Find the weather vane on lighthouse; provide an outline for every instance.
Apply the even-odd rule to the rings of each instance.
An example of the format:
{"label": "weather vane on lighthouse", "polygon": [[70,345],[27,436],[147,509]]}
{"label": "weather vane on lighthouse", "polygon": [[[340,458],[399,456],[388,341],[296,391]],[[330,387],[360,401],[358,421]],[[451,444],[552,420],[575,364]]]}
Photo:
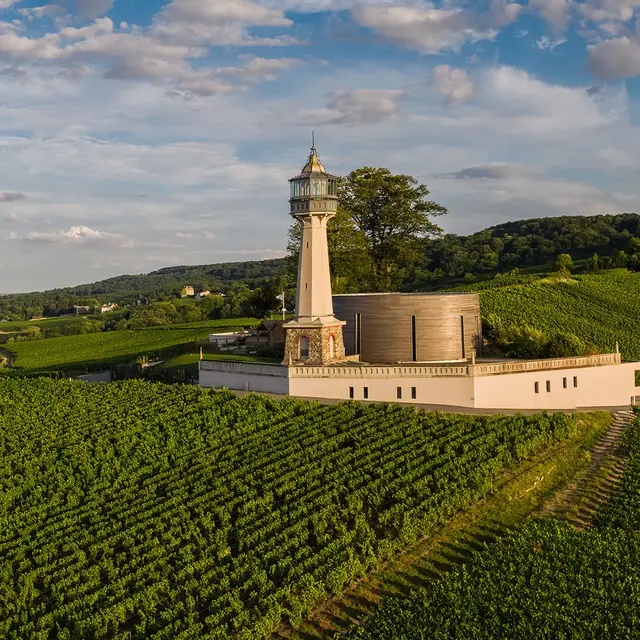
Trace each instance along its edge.
{"label": "weather vane on lighthouse", "polygon": [[315,143],[315,132],[312,132],[312,147],[308,160],[301,173],[290,180],[290,215],[297,220],[301,228],[295,318],[284,326],[286,332],[285,363],[322,365],[343,361],[345,357],[342,329],[345,323],[334,317],[327,236],[327,223],[337,214],[338,200],[338,177],[328,173],[319,158]]}

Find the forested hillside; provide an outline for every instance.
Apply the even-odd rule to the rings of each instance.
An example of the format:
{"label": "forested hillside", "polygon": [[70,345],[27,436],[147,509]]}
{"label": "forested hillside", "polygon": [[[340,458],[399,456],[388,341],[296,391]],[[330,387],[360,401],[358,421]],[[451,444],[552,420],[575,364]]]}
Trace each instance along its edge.
{"label": "forested hillside", "polygon": [[[454,283],[482,279],[517,268],[527,270],[550,270],[558,254],[567,253],[581,266],[581,261],[598,253],[601,267],[637,267],[640,253],[640,215],[630,213],[617,215],[581,216],[535,219],[502,224],[468,236],[445,235],[434,239],[424,239],[412,262],[398,265],[401,275],[399,286],[402,290],[432,290],[450,286]],[[57,315],[68,312],[74,305],[97,301],[131,305],[141,298],[148,302],[165,301],[176,298],[185,284],[200,289],[227,292],[235,285],[242,284],[252,289],[265,285],[289,288],[288,299],[294,295],[296,260],[284,259],[192,266],[169,267],[144,275],[125,275],[93,283],[39,293],[0,296],[0,318],[27,319],[35,315]],[[329,236],[334,288],[338,292],[361,292],[369,290],[370,283],[362,278],[366,260],[360,249],[355,249],[351,231],[345,231],[338,218]]]}

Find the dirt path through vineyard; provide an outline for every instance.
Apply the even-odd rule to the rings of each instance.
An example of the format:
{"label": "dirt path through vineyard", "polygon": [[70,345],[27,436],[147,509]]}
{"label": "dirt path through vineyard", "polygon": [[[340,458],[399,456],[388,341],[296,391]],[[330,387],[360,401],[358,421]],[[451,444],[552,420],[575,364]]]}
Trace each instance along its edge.
{"label": "dirt path through vineyard", "polygon": [[[617,461],[611,467],[607,464],[614,452],[623,416],[602,413],[581,415],[579,432],[573,437],[550,448],[506,474],[494,494],[455,517],[434,534],[419,541],[372,573],[355,583],[347,590],[324,603],[296,630],[282,626],[272,639],[293,638],[299,640],[312,640],[335,637],[356,622],[367,616],[383,596],[405,596],[470,560],[473,552],[503,536],[529,516],[537,514],[555,515],[554,509],[548,505],[569,503],[571,499],[578,501],[576,513],[590,505],[588,483],[579,483],[579,478],[615,478],[620,469]],[[580,487],[586,491],[584,499]]]}
{"label": "dirt path through vineyard", "polygon": [[615,414],[615,421],[593,449],[589,464],[569,485],[559,492],[544,506],[539,515],[567,521],[579,528],[589,527],[593,516],[598,506],[606,502],[610,494],[621,478],[624,471],[625,461],[618,453],[617,448],[623,431],[631,422],[634,413],[628,411],[620,411]]}

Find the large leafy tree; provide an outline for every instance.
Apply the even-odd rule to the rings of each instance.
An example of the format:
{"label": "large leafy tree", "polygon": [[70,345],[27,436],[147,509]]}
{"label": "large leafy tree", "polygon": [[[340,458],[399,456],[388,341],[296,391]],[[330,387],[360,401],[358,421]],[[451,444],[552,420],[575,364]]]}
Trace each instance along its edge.
{"label": "large leafy tree", "polygon": [[[441,234],[441,229],[429,219],[433,216],[446,214],[446,208],[428,199],[430,191],[409,175],[394,175],[388,169],[365,167],[352,172],[339,183],[339,214],[329,223],[328,236],[331,266],[335,292],[374,291],[396,290],[401,283],[406,268],[424,259],[425,239]],[[300,236],[298,225],[294,224],[289,233],[289,251],[292,258],[292,267],[296,262]]]}
{"label": "large leafy tree", "polygon": [[441,229],[431,221],[430,217],[448,213],[446,208],[428,199],[430,191],[411,176],[400,174],[395,176],[388,169],[365,167],[350,173],[344,181],[340,194],[340,206],[351,218],[355,226],[366,238],[368,253],[371,260],[371,290],[383,291],[395,288],[400,284],[405,267],[421,259],[424,252],[424,239],[441,234]]}

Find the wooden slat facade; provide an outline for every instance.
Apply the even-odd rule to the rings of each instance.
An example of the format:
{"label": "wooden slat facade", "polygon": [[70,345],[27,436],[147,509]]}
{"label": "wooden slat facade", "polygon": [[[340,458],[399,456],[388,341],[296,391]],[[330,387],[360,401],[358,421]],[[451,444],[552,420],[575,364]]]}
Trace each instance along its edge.
{"label": "wooden slat facade", "polygon": [[[359,313],[361,320],[360,351],[361,361],[370,363],[439,362],[470,360],[472,356],[481,354],[482,336],[479,295],[474,293],[446,294],[391,294],[378,294],[334,295],[333,299],[335,316],[347,323],[343,331],[347,356],[357,355],[356,342],[356,318]],[[415,355],[413,341],[412,316],[415,316]]]}

